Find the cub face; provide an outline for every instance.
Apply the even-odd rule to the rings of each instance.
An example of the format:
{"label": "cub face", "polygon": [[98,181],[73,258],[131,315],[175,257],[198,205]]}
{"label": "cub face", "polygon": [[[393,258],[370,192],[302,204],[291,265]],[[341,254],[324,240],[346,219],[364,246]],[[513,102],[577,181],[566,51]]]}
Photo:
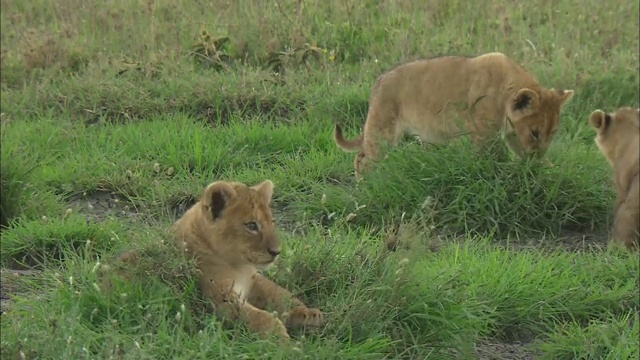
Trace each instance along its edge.
{"label": "cub face", "polygon": [[281,247],[270,207],[273,191],[273,184],[270,180],[266,180],[251,187],[241,183],[217,181],[211,184],[205,189],[201,203],[205,224],[213,236],[208,237],[209,246],[216,249],[216,252],[225,256],[229,262],[242,265],[251,265],[259,269],[266,269],[272,265],[280,253]]}
{"label": "cub face", "polygon": [[508,115],[506,138],[508,144],[516,154],[522,157],[528,157],[535,155],[539,157],[545,154],[552,140],[558,129],[561,108],[575,95],[573,90],[542,89],[540,93],[525,88],[518,91],[507,103],[507,117]]}
{"label": "cub face", "polygon": [[606,113],[601,110],[596,110],[592,112],[589,118],[589,124],[597,132],[594,140],[599,149],[612,166],[613,166],[618,147],[625,146],[628,141],[639,136],[640,122],[640,109],[636,109],[629,107],[622,107],[614,113]]}

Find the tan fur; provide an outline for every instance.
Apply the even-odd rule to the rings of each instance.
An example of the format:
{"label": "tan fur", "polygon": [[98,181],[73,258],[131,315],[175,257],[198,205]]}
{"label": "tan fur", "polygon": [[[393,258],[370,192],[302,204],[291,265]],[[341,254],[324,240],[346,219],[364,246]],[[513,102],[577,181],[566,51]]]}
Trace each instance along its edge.
{"label": "tan fur", "polygon": [[[289,339],[286,327],[320,326],[323,322],[323,313],[317,309],[308,308],[288,291],[257,272],[271,266],[280,252],[281,248],[270,207],[274,184],[269,179],[261,183],[251,187],[241,183],[218,181],[211,184],[206,188],[200,201],[194,205],[175,223],[173,228],[179,246],[186,252],[187,256],[195,258],[200,273],[199,282],[203,294],[213,302],[216,313],[223,318],[243,322],[249,330],[265,336],[275,334]],[[267,307],[281,315],[281,319],[266,311]]]}
{"label": "tan fur", "polygon": [[615,189],[617,194],[614,210],[614,222],[612,232],[612,241],[623,244],[630,249],[638,247],[640,238],[640,161],[640,110],[628,107],[621,107],[616,112],[607,114],[601,110],[596,110],[592,112],[589,118],[590,125],[596,132],[595,142],[601,152],[613,168]]}
{"label": "tan fur", "polygon": [[532,75],[502,53],[490,53],[472,58],[450,56],[416,61],[399,66],[380,76],[373,87],[369,102],[369,109],[363,132],[356,140],[346,140],[339,125],[334,126],[334,139],[339,147],[347,151],[361,150],[356,156],[354,162],[357,178],[365,171],[365,162],[379,160],[381,144],[395,146],[404,134],[409,133],[416,135],[425,143],[443,144],[460,135],[469,134],[474,144],[479,145],[490,136],[502,131],[509,147],[519,156],[544,155],[558,127],[560,110],[573,96],[573,90],[555,90],[542,87]]}

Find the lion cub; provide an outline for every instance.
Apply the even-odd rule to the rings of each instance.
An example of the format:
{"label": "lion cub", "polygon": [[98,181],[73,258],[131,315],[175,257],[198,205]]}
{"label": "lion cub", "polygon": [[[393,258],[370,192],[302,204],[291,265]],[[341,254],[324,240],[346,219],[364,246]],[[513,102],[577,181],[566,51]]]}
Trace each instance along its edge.
{"label": "lion cub", "polygon": [[361,150],[356,156],[354,162],[356,177],[360,178],[366,167],[364,163],[380,159],[380,145],[395,146],[406,132],[416,135],[425,143],[443,144],[460,135],[469,134],[476,147],[485,139],[499,132],[503,132],[505,142],[518,156],[543,155],[558,127],[560,109],[573,97],[573,90],[555,90],[542,87],[532,75],[502,53],[493,52],[471,58],[451,56],[416,61],[401,65],[381,75],[374,84],[369,101],[369,109],[363,132],[356,140],[346,140],[339,125],[334,127],[334,141],[345,151]]}
{"label": "lion cub", "polygon": [[623,243],[628,249],[637,248],[640,237],[640,165],[639,161],[640,155],[640,110],[628,107],[621,107],[614,113],[606,113],[600,110],[593,111],[589,118],[590,125],[596,132],[595,142],[601,152],[613,168],[615,189],[617,194],[614,210],[614,221],[612,233],[612,241]]}
{"label": "lion cub", "polygon": [[[323,322],[323,313],[317,309],[308,308],[288,291],[257,272],[271,266],[280,253],[281,248],[270,207],[274,184],[269,179],[251,187],[241,183],[220,181],[214,182],[205,189],[201,199],[186,212],[174,225],[173,229],[179,246],[191,257],[195,258],[199,273],[199,285],[204,295],[212,300],[216,312],[220,317],[245,323],[249,330],[260,334],[265,337],[272,333],[289,339],[286,327],[320,326]],[[264,309],[268,308],[282,315],[282,320]]]}

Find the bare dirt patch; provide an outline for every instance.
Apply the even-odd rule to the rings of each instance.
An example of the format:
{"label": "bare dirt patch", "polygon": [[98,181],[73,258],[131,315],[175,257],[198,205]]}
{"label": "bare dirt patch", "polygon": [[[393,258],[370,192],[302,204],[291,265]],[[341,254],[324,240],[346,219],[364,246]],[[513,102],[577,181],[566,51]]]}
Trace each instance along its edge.
{"label": "bare dirt patch", "polygon": [[517,341],[509,343],[494,339],[483,339],[475,344],[474,351],[478,359],[479,360],[501,360],[505,359],[522,360],[531,360],[537,358],[539,355],[537,351],[532,347],[531,343],[525,343]]}
{"label": "bare dirt patch", "polygon": [[574,251],[578,251],[585,250],[591,248],[602,248],[606,247],[607,243],[607,238],[606,234],[602,234],[588,233],[566,232],[559,237],[558,240],[563,247],[569,250]]}
{"label": "bare dirt patch", "polygon": [[199,200],[196,196],[184,194],[172,197],[168,199],[167,204],[168,209],[171,215],[172,220],[177,220],[191,207]]}
{"label": "bare dirt patch", "polygon": [[508,244],[506,240],[501,240],[496,243],[500,246],[507,246],[512,249],[517,250],[529,249],[552,250],[564,250],[574,252],[597,250],[601,250],[607,247],[607,238],[606,234],[598,233],[587,233],[566,231],[554,238],[529,238],[517,240],[512,240]]}
{"label": "bare dirt patch", "polygon": [[21,292],[18,279],[23,276],[32,276],[38,274],[38,271],[34,270],[1,269],[0,270],[0,314],[4,313],[10,309],[11,301],[11,296]]}
{"label": "bare dirt patch", "polygon": [[111,191],[99,190],[70,196],[67,200],[69,206],[72,210],[86,215],[89,220],[103,220],[110,217],[140,218],[144,213],[142,210],[122,195]]}

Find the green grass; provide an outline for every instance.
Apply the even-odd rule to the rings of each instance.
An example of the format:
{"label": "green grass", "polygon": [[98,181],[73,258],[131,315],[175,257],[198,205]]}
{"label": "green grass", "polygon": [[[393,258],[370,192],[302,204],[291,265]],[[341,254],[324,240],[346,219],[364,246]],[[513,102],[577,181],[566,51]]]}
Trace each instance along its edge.
{"label": "green grass", "polygon": [[[596,148],[586,119],[592,110],[639,105],[639,5],[631,1],[533,1],[528,3],[444,1],[309,1],[245,2],[127,1],[2,1],[0,29],[2,56],[0,73],[1,139],[2,288],[12,290],[11,308],[0,317],[2,358],[129,358],[133,359],[288,358],[348,359],[413,358],[474,358],[474,345],[524,343],[523,351],[544,359],[586,358],[631,359],[639,356],[639,267],[637,255],[614,249],[589,248],[583,243],[606,242],[614,197],[609,166]],[[467,140],[428,150],[409,140],[395,149],[358,185],[353,176],[353,155],[339,150],[331,137],[334,122],[345,126],[350,136],[361,130],[371,87],[379,73],[403,61],[446,54],[472,55],[501,50],[530,70],[548,87],[575,89],[575,96],[562,113],[560,130],[548,153],[555,167],[520,161],[495,162],[474,151]],[[256,183],[268,178],[275,182],[274,207],[284,244],[283,257],[267,275],[325,313],[329,323],[317,332],[295,335],[290,347],[258,339],[241,327],[226,327],[210,313],[195,287],[192,264],[173,254],[167,230],[179,212],[194,201],[208,183],[221,178]],[[118,254],[133,247],[147,254],[133,282],[120,281],[101,266]],[[4,271],[18,266],[36,269],[36,275],[14,277]],[[103,194],[120,200],[105,213]],[[395,239],[400,245],[398,252],[388,252],[384,243]],[[214,41],[225,36],[230,39],[222,48]]]}

